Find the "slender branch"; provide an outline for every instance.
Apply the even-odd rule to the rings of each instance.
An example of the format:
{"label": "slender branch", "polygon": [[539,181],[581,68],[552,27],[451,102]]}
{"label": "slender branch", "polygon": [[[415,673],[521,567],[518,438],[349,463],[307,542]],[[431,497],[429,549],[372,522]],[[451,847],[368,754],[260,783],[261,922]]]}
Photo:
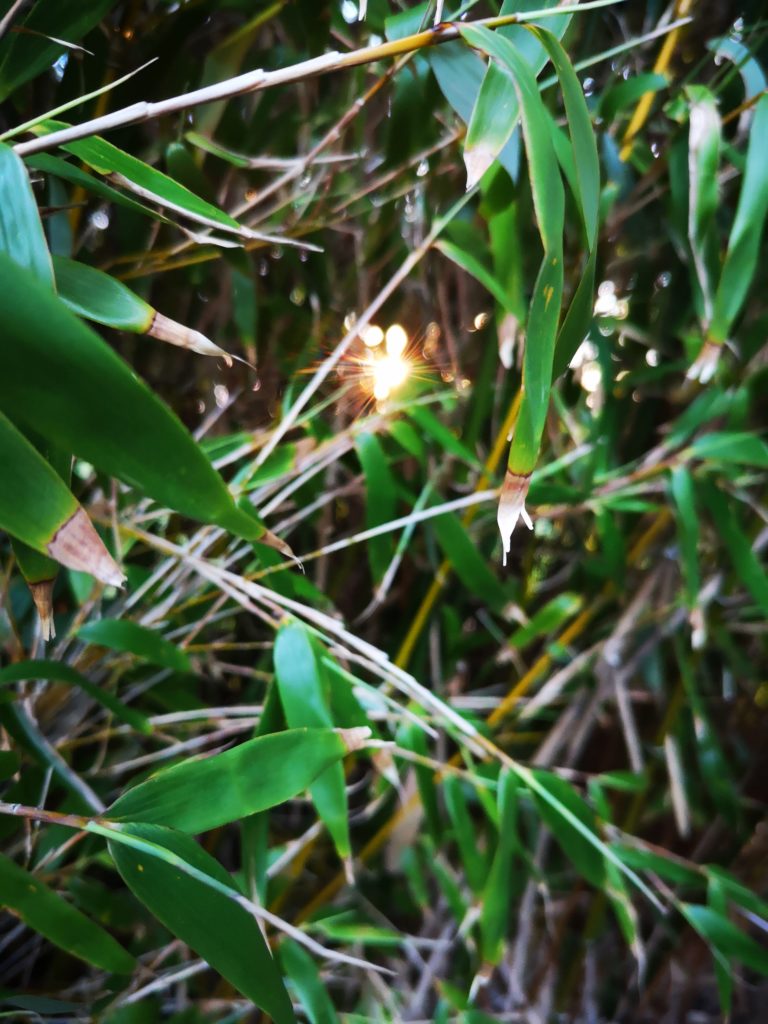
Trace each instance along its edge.
{"label": "slender branch", "polygon": [[273,71],[257,69],[218,83],[154,103],[142,101],[107,115],[16,145],[14,149],[21,156],[43,151],[100,133],[212,102],[226,99],[389,58],[458,39],[461,29],[471,25],[492,28],[531,22],[544,18],[612,6],[626,0],[591,0],[587,3],[498,16],[465,23],[444,23],[401,39],[360,48],[344,54],[334,51]]}
{"label": "slender branch", "polygon": [[45,810],[16,803],[8,803],[0,800],[0,814],[19,817],[54,825],[58,825],[78,829],[86,829],[91,819],[82,815],[68,814]]}
{"label": "slender branch", "polygon": [[16,0],[16,1],[5,15],[0,22],[0,39],[4,36],[16,16],[27,1],[28,0]]}

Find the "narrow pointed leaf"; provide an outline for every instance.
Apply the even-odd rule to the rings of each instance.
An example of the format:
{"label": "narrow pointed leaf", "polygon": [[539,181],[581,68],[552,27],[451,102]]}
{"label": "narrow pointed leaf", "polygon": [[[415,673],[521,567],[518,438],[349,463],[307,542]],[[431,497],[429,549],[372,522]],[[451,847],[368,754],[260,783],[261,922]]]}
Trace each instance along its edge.
{"label": "narrow pointed leaf", "polygon": [[712,948],[723,957],[735,960],[764,976],[768,976],[768,948],[758,943],[729,920],[711,907],[692,904],[682,904],[681,908],[684,915],[691,925]]}
{"label": "narrow pointed leaf", "polygon": [[497,845],[483,892],[481,919],[482,950],[484,958],[488,963],[499,964],[504,950],[504,938],[511,912],[513,879],[512,872],[514,857],[518,846],[517,821],[519,798],[519,783],[513,772],[503,769],[500,774],[497,799],[499,816]]}
{"label": "narrow pointed leaf", "polygon": [[768,616],[768,575],[758,555],[753,551],[749,540],[740,525],[735,501],[728,501],[722,491],[709,479],[699,483],[699,490],[704,504],[713,519],[719,536],[729,554],[733,568],[764,614]]}
{"label": "narrow pointed leaf", "polygon": [[120,825],[119,833],[110,829],[109,851],[121,876],[134,894],[171,933],[188,945],[245,996],[272,1016],[276,1024],[293,1024],[294,1014],[279,972],[255,918],[237,899],[239,893],[231,876],[188,835],[155,825],[143,824]]}
{"label": "narrow pointed leaf", "polygon": [[539,813],[565,854],[577,870],[593,885],[601,888],[605,883],[605,867],[604,860],[596,846],[588,841],[560,812],[559,807],[563,807],[581,822],[598,839],[595,815],[567,781],[552,773],[536,769],[533,774],[538,784],[547,791],[549,799],[544,799],[537,791],[533,793]]}
{"label": "narrow pointed leaf", "polygon": [[[280,628],[277,636],[274,653],[275,676],[286,720],[290,729],[308,727],[315,729],[333,726],[330,708],[330,692],[323,668],[320,654],[310,633],[301,623],[292,622]],[[341,760],[337,760],[314,779],[310,787],[310,792],[318,813],[330,832],[339,855],[346,858],[350,853],[348,814],[344,772]]]}
{"label": "narrow pointed leaf", "polygon": [[320,976],[318,969],[309,953],[295,942],[289,939],[282,941],[280,948],[280,961],[297,994],[311,1024],[338,1024],[339,1019],[328,991]]}
{"label": "narrow pointed leaf", "polygon": [[[212,223],[221,229],[238,234],[249,234],[236,220],[162,172],[97,136],[64,144],[61,148],[75,156],[97,173],[117,183],[126,181],[134,185],[140,194],[152,201],[156,201],[201,223]],[[35,134],[48,134],[70,126],[65,123],[50,119],[35,126]]]}
{"label": "narrow pointed leaf", "polygon": [[212,522],[254,541],[266,533],[257,518],[236,507],[224,483],[174,414],[141,382],[107,344],[78,320],[57,298],[45,290],[24,271],[0,254],[0,273],[6,286],[0,291],[0,318],[5,326],[0,341],[0,404],[15,418],[118,478],[137,486],[164,505],[201,520]]}
{"label": "narrow pointed leaf", "polygon": [[0,251],[7,253],[17,264],[30,270],[39,281],[53,287],[53,274],[50,255],[26,168],[21,160],[7,145],[0,143]]}
{"label": "narrow pointed leaf", "polygon": [[67,663],[48,660],[24,660],[0,669],[0,686],[15,682],[31,680],[48,680],[78,688],[112,712],[118,718],[145,734],[152,733],[152,728],[147,718],[139,712],[127,706],[112,694],[93,683]]}
{"label": "narrow pointed leaf", "polygon": [[320,772],[343,758],[349,749],[343,735],[330,729],[295,729],[250,740],[223,753],[199,759],[190,759],[159,772],[120,796],[109,810],[110,819],[159,823],[190,833],[203,832],[275,806],[305,791]]}
{"label": "narrow pointed leaf", "polygon": [[746,167],[741,186],[735,219],[729,239],[728,248],[717,291],[710,335],[716,341],[725,341],[739,313],[759,265],[758,256],[768,210],[768,95],[763,95],[756,106],[754,118],[751,125]]}
{"label": "narrow pointed leaf", "polygon": [[66,951],[106,971],[129,975],[135,968],[134,958],[106,931],[83,914],[46,885],[43,881],[0,853],[0,906],[6,907],[35,931]]}
{"label": "narrow pointed leaf", "polygon": [[103,619],[87,623],[78,629],[77,634],[81,640],[117,651],[132,653],[142,660],[183,673],[191,671],[191,664],[186,653],[155,630],[129,620],[119,619]]}

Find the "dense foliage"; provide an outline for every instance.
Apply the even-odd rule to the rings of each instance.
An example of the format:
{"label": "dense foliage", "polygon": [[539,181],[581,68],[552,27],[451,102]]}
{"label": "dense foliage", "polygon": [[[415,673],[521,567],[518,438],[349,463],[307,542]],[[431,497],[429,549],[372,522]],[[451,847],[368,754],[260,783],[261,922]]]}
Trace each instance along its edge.
{"label": "dense foliage", "polygon": [[0,1013],[11,1020],[133,1022],[290,1021],[756,1021],[768,1008],[766,773],[767,455],[764,427],[768,178],[768,43],[760,4],[526,0],[342,0],[0,0],[0,883]]}

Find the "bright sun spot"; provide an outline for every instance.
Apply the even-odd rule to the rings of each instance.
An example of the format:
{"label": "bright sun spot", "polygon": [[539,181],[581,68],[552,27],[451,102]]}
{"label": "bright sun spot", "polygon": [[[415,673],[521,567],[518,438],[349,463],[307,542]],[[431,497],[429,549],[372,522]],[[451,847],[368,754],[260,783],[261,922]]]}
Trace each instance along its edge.
{"label": "bright sun spot", "polygon": [[391,393],[401,386],[407,378],[409,373],[409,363],[399,355],[392,355],[388,354],[375,360],[371,368],[371,374],[373,382],[373,396],[378,401],[385,401]]}
{"label": "bright sun spot", "polygon": [[370,324],[362,331],[362,339],[365,345],[369,348],[374,348],[380,345],[384,339],[384,332],[378,325]]}
{"label": "bright sun spot", "polygon": [[404,328],[400,324],[396,323],[387,328],[385,337],[387,354],[393,357],[401,356],[405,352],[408,342],[408,337]]}
{"label": "bright sun spot", "polygon": [[393,324],[384,332],[378,325],[371,324],[360,333],[367,351],[363,361],[368,388],[377,402],[384,402],[399,388],[404,384],[411,370],[411,365],[405,354],[408,344],[408,336],[404,328],[399,324]]}

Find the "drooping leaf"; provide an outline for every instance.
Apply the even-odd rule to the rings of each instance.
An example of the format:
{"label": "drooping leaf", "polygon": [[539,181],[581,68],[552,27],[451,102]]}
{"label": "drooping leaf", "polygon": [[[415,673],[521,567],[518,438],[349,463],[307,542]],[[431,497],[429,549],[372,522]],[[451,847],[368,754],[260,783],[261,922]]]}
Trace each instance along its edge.
{"label": "drooping leaf", "polygon": [[266,532],[257,519],[236,507],[224,483],[173,413],[131,372],[122,360],[98,337],[24,271],[0,253],[0,273],[6,285],[0,293],[0,317],[4,325],[0,348],[0,406],[16,419],[110,473],[139,487],[163,504],[204,521],[213,522],[255,541]]}
{"label": "drooping leaf", "polygon": [[36,201],[31,188],[26,168],[18,156],[7,145],[0,143],[0,251],[5,253],[17,264],[27,269],[41,282],[53,288],[53,273],[50,255],[43,231]]}
{"label": "drooping leaf", "polygon": [[126,705],[112,694],[93,683],[70,665],[64,662],[40,659],[16,662],[0,669],[0,686],[15,682],[31,680],[44,680],[53,681],[78,688],[109,710],[117,717],[142,733],[147,734],[152,733],[152,728],[145,715]]}
{"label": "drooping leaf", "polygon": [[717,341],[725,341],[741,309],[759,264],[759,250],[768,209],[768,95],[763,95],[756,105],[754,118],[751,125],[746,167],[741,186],[735,219],[730,234],[727,252],[715,298],[710,337]]}
{"label": "drooping leaf", "polygon": [[135,655],[139,659],[182,673],[192,671],[188,655],[181,649],[169,641],[156,630],[148,628],[130,620],[114,619],[102,619],[89,622],[80,627],[77,632],[78,637],[88,643]]}
{"label": "drooping leaf", "polygon": [[[112,183],[129,183],[139,196],[152,202],[156,202],[193,220],[238,235],[249,235],[248,230],[242,227],[235,219],[162,172],[97,136],[63,144],[61,148],[75,156],[98,174],[109,178]],[[48,119],[37,125],[33,131],[42,136],[69,127],[66,123]]]}
{"label": "drooping leaf", "polygon": [[109,828],[109,850],[119,872],[133,893],[165,927],[194,950],[244,995],[272,1016],[276,1024],[293,1024],[294,1014],[278,970],[254,916],[236,900],[239,893],[231,876],[188,835],[155,824],[133,823]]}
{"label": "drooping leaf", "polygon": [[327,988],[320,976],[318,969],[310,955],[293,940],[287,939],[280,944],[280,961],[299,998],[311,1024],[338,1024],[339,1019]]}
{"label": "drooping leaf", "polygon": [[[364,472],[366,489],[366,528],[370,529],[394,519],[397,500],[394,478],[387,458],[379,440],[373,433],[361,432],[355,437],[355,449]],[[369,558],[374,582],[379,582],[385,573],[393,554],[392,538],[386,535],[370,539],[368,543]]]}
{"label": "drooping leaf", "polygon": [[683,903],[680,908],[690,924],[712,948],[716,952],[728,959],[734,959],[764,976],[768,976],[768,950],[732,923],[729,919],[708,906]]}
{"label": "drooping leaf", "polygon": [[106,931],[83,914],[46,885],[41,879],[22,868],[0,852],[0,906],[4,906],[26,923],[28,927],[68,952],[104,970],[121,974],[130,974],[135,968],[134,958]]}
{"label": "drooping leaf", "polygon": [[[333,724],[330,708],[330,695],[320,653],[312,636],[305,626],[298,622],[289,622],[279,630],[275,643],[274,655],[275,675],[282,705],[289,728],[296,729],[307,727],[314,729],[331,728]],[[344,770],[338,759],[315,777],[308,788],[319,815],[326,825],[341,857],[348,857],[350,853],[348,814]]]}
{"label": "drooping leaf", "polygon": [[512,874],[514,857],[518,847],[517,822],[519,799],[519,784],[513,772],[504,769],[500,772],[497,797],[498,807],[498,840],[492,863],[483,891],[481,922],[482,948],[484,959],[489,963],[498,964],[503,954],[505,935],[511,911],[514,880]]}
{"label": "drooping leaf", "polygon": [[537,783],[546,791],[546,797],[534,790],[534,798],[540,815],[567,857],[578,871],[593,885],[601,888],[605,881],[605,867],[604,860],[595,845],[589,842],[580,831],[576,829],[559,809],[564,808],[598,838],[595,816],[588,806],[566,780],[552,773],[536,769],[533,774]]}

